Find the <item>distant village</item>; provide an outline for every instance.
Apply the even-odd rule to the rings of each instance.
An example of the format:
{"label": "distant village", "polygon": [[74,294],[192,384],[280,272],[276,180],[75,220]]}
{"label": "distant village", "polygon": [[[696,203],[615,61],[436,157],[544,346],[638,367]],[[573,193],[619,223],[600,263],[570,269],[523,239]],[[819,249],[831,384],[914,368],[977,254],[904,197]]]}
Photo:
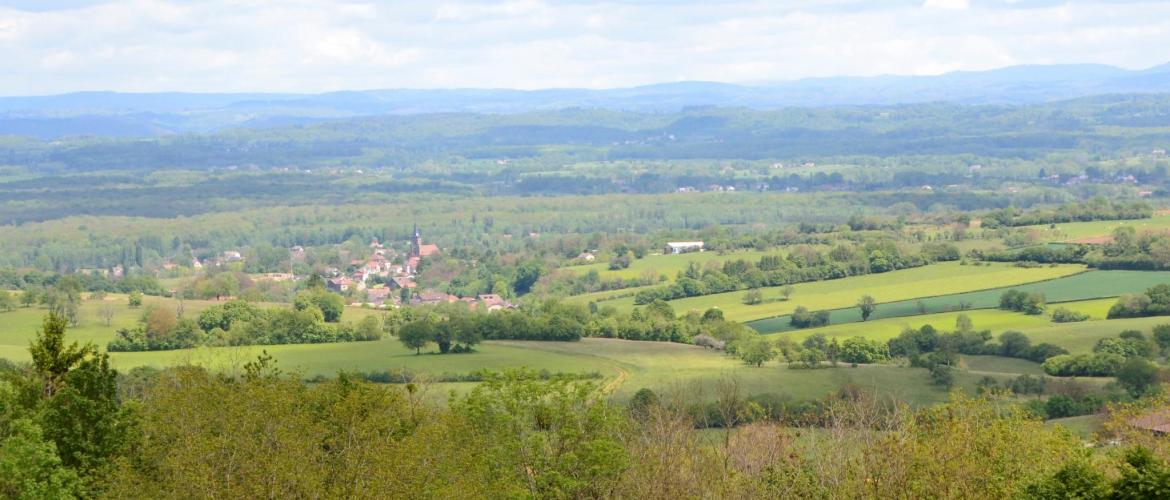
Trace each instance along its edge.
{"label": "distant village", "polygon": [[[409,251],[404,255],[374,238],[368,245],[368,253],[361,258],[351,259],[345,268],[327,267],[316,272],[324,278],[326,289],[352,299],[349,305],[382,308],[399,307],[403,305],[419,306],[445,303],[464,302],[472,309],[483,308],[488,311],[515,308],[513,304],[498,294],[478,294],[473,297],[462,297],[434,290],[419,290],[416,278],[425,260],[441,256],[441,249],[435,244],[425,243],[416,225],[411,238]],[[191,258],[190,269],[194,271],[224,267],[234,264],[244,264],[245,256],[239,250],[227,250],[205,259]],[[290,272],[271,272],[251,275],[255,281],[284,282],[299,282],[310,276]],[[88,274],[98,274],[113,278],[120,278],[124,271],[120,265],[110,269],[78,269]],[[289,249],[290,263],[305,262],[307,254],[305,247],[297,245]],[[160,269],[165,272],[181,272],[180,266],[168,260]]]}

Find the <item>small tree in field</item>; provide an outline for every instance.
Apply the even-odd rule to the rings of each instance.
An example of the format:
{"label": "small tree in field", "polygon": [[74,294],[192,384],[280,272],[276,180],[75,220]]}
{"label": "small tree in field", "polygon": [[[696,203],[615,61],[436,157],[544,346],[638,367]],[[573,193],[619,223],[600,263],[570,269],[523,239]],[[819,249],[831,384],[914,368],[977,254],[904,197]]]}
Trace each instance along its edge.
{"label": "small tree in field", "polygon": [[104,302],[99,309],[99,313],[102,319],[106,326],[111,326],[114,313],[114,309],[112,305],[108,303]]}
{"label": "small tree in field", "polygon": [[434,340],[435,334],[433,325],[427,320],[423,319],[410,322],[402,326],[399,332],[399,339],[406,348],[416,350],[416,355],[420,353],[422,348]]}
{"label": "small tree in field", "polygon": [[38,293],[34,290],[30,289],[27,289],[21,293],[20,300],[22,306],[26,308],[36,304],[39,299]]}
{"label": "small tree in field", "polygon": [[876,309],[876,301],[871,295],[864,295],[858,300],[857,306],[861,314],[863,322],[868,320],[868,319]]}
{"label": "small tree in field", "polygon": [[141,292],[137,291],[134,291],[129,294],[128,301],[129,307],[134,308],[141,307],[143,303],[143,296]]}
{"label": "small tree in field", "polygon": [[742,302],[746,305],[757,305],[763,302],[763,297],[762,292],[758,289],[750,289],[743,297]]}
{"label": "small tree in field", "polygon": [[761,338],[757,338],[747,342],[739,351],[741,359],[747,363],[759,367],[764,363],[775,358],[777,353],[772,343],[765,339]]}
{"label": "small tree in field", "polygon": [[786,285],[780,289],[781,295],[785,301],[789,300],[790,296],[794,293],[794,287],[790,285]]}

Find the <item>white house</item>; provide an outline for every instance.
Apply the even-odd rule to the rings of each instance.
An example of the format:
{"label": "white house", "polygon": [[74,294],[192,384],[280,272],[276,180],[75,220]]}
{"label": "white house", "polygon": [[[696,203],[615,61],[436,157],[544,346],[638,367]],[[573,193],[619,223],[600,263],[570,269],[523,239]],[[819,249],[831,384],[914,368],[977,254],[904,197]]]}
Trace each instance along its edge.
{"label": "white house", "polygon": [[704,243],[701,241],[697,241],[693,242],[667,242],[663,252],[665,254],[679,254],[693,252],[701,252],[704,248]]}

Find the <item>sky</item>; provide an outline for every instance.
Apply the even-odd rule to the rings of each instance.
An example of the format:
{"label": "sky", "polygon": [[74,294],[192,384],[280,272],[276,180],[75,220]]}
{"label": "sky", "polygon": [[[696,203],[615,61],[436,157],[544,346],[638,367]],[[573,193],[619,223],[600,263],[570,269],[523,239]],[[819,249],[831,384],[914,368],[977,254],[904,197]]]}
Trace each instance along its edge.
{"label": "sky", "polygon": [[981,70],[1021,64],[1099,63],[1137,69],[1170,62],[1170,1],[1110,0],[812,0],[808,1],[670,0],[589,2],[573,0],[447,1],[237,0],[0,0],[0,95],[38,95],[87,90],[227,92],[313,92],[385,88],[609,88],[689,80],[747,83],[830,76],[925,75],[960,70]]}

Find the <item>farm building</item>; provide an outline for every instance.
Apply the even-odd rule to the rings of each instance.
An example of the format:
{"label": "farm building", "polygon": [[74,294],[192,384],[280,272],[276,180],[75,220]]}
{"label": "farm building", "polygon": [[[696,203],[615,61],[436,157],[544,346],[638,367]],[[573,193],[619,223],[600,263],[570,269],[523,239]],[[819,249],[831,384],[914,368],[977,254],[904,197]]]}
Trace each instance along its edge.
{"label": "farm building", "polygon": [[1151,432],[1155,434],[1164,435],[1170,434],[1170,410],[1161,410],[1143,416],[1132,421],[1131,424],[1137,427]]}
{"label": "farm building", "polygon": [[678,254],[703,251],[704,247],[704,243],[701,240],[696,242],[667,242],[662,253],[667,254]]}

